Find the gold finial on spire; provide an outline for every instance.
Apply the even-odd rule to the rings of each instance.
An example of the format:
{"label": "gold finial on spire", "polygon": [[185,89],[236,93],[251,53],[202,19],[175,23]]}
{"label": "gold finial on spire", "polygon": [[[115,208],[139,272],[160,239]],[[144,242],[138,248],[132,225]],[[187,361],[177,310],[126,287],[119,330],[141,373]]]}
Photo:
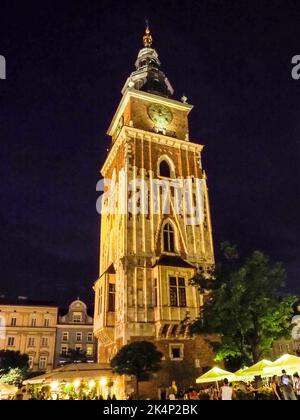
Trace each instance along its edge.
{"label": "gold finial on spire", "polygon": [[146,24],[145,35],[143,37],[143,42],[145,47],[151,47],[152,45],[153,40],[152,36],[150,32],[148,20],[146,20]]}

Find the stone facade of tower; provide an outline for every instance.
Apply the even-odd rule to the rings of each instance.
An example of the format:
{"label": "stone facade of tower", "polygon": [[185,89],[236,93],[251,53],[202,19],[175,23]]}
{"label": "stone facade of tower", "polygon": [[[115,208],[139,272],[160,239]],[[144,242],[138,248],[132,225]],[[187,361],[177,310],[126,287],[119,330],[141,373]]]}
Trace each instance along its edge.
{"label": "stone facade of tower", "polygon": [[[134,340],[146,340],[154,342],[164,355],[163,368],[150,382],[143,383],[141,388],[145,396],[158,398],[158,391],[168,387],[174,379],[178,386],[190,386],[204,369],[213,366],[213,352],[203,337],[189,337],[189,322],[198,317],[203,298],[189,282],[198,268],[203,268],[214,263],[211,222],[205,172],[202,167],[201,154],[203,146],[189,140],[188,115],[192,108],[185,100],[179,101],[172,99],[173,90],[169,82],[159,68],[160,64],[156,52],[148,45],[140,51],[136,65],[137,69],[127,81],[122,91],[123,96],[108,132],[112,139],[112,146],[100,174],[106,179],[101,219],[100,274],[95,284],[95,307],[94,332],[98,340],[98,361],[107,364],[122,346]],[[123,393],[131,393],[133,386],[130,378],[124,378],[120,384]],[[196,217],[196,205],[201,207],[202,217]]]}

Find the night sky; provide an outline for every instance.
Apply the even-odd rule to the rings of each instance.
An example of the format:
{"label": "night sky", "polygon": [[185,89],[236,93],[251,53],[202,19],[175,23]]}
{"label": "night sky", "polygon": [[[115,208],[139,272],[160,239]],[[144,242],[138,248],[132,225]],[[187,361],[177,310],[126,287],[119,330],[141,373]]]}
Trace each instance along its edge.
{"label": "night sky", "polygon": [[180,98],[184,91],[195,107],[190,118],[190,139],[205,145],[203,163],[208,176],[215,246],[218,256],[220,241],[227,240],[238,244],[243,252],[255,249],[265,250],[274,260],[283,261],[288,271],[287,291],[300,293],[300,210],[299,189],[300,169],[300,82],[291,78],[291,58],[300,52],[300,1],[150,1],[18,1],[2,1],[0,13],[0,53],[7,59],[7,81],[0,80],[0,105],[1,253],[0,293],[12,297],[22,295],[37,299],[55,300],[63,306],[78,295],[89,302],[93,301],[92,285],[98,274],[98,263],[100,222],[95,206],[98,195],[95,188],[110,142],[106,131],[121,98],[121,88],[134,67],[136,56],[142,45],[145,18],[149,18],[156,48],[162,62],[162,68],[175,89],[175,98]]}

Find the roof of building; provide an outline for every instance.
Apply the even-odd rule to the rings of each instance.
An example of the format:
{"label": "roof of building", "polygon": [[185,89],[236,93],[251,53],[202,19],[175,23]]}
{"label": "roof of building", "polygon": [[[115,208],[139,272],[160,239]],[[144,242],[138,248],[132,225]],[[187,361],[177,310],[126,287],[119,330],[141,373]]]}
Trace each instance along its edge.
{"label": "roof of building", "polygon": [[4,298],[0,298],[0,305],[7,306],[30,306],[51,307],[58,307],[58,306],[55,302],[51,301],[33,300],[32,300],[25,298],[10,299]]}
{"label": "roof of building", "polygon": [[135,89],[166,97],[170,97],[173,95],[174,91],[168,79],[161,69],[161,64],[156,50],[152,48],[153,39],[148,24],[147,25],[143,39],[143,47],[139,52],[135,65],[135,71],[133,71],[125,84],[125,88],[129,83],[129,87],[134,87]]}
{"label": "roof of building", "polygon": [[193,265],[183,259],[179,256],[162,255],[159,259],[155,264],[154,266],[160,265],[163,266],[181,267],[186,268],[195,268]]}

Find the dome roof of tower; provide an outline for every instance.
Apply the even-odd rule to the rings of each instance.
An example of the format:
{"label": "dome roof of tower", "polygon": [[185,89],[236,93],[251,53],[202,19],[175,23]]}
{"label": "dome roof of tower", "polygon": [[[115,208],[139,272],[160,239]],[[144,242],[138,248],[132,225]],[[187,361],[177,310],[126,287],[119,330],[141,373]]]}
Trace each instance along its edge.
{"label": "dome roof of tower", "polygon": [[165,74],[160,70],[161,64],[158,55],[155,49],[152,48],[152,37],[148,26],[147,25],[145,36],[143,37],[144,47],[140,50],[135,64],[136,70],[131,75],[125,84],[125,88],[130,87],[134,87],[135,89],[166,97],[170,97],[175,93]]}

